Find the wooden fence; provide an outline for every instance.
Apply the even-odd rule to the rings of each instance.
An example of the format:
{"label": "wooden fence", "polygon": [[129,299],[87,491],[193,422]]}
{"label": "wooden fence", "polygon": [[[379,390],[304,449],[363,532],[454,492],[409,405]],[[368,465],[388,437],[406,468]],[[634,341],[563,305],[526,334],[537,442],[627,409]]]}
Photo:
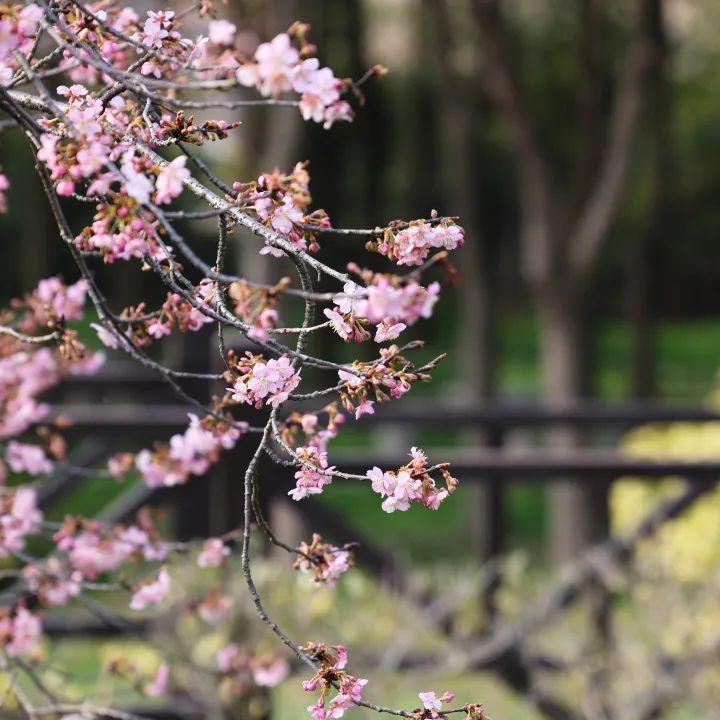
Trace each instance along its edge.
{"label": "wooden fence", "polygon": [[[682,407],[640,402],[613,405],[589,402],[560,407],[522,403],[493,402],[472,408],[409,400],[380,407],[370,421],[384,430],[393,427],[408,433],[423,428],[472,429],[485,438],[484,446],[433,450],[433,456],[452,462],[453,472],[463,483],[482,483],[487,486],[488,556],[498,554],[506,547],[503,508],[508,482],[550,483],[559,478],[584,483],[605,483],[622,476],[640,476],[655,480],[674,475],[703,484],[715,484],[720,477],[720,461],[661,461],[627,457],[614,449],[582,448],[559,453],[536,448],[515,452],[506,442],[519,428],[538,433],[560,427],[582,430],[586,434],[603,431],[612,446],[622,432],[646,423],[697,422],[720,422],[720,413],[701,407]],[[184,429],[189,407],[177,403],[156,377],[129,365],[112,365],[95,378],[71,381],[59,397],[59,410],[73,419],[71,434],[80,454],[72,462],[91,465],[122,445],[148,443]],[[179,536],[187,537],[218,533],[238,524],[242,502],[241,475],[256,438],[247,438],[226,458],[207,481],[197,480],[179,488],[157,490],[136,484],[107,505],[99,515],[104,521],[122,521],[146,504],[174,505]],[[358,562],[381,576],[395,573],[391,559],[320,504],[311,500],[293,505],[313,527],[321,528],[330,539],[359,539]],[[362,473],[374,465],[390,469],[404,464],[406,456],[401,452],[374,451],[371,446],[361,452],[345,450],[330,451],[333,464],[349,472]],[[50,622],[47,630],[54,635],[112,635],[117,629],[96,620],[84,623]],[[271,486],[264,485],[264,501],[285,496],[292,484],[291,469],[273,469]],[[79,482],[78,477],[58,475],[43,491],[42,503],[49,503],[61,498]],[[179,712],[170,708],[153,711],[153,717],[171,718],[192,716],[191,708]]]}

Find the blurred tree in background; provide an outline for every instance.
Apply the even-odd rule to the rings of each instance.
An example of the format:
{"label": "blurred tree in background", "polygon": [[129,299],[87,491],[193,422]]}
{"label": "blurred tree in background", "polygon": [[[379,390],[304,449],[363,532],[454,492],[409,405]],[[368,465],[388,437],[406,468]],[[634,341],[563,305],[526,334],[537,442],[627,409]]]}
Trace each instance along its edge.
{"label": "blurred tree in background", "polygon": [[[307,0],[241,1],[227,7],[245,33],[248,46],[288,26],[294,17],[307,18],[327,63],[356,78],[377,61],[391,69],[387,78],[367,86],[367,104],[352,127],[338,126],[329,134],[300,122],[291,108],[267,114],[263,108],[243,111],[234,155],[213,158],[226,178],[252,176],[264,167],[287,167],[302,157],[311,161],[315,205],[325,207],[338,225],[381,224],[395,217],[425,215],[441,197],[440,212],[461,215],[469,236],[458,262],[459,274],[448,266],[437,275],[457,288],[425,335],[455,344],[443,390],[462,398],[537,394],[561,403],[588,396],[702,396],[711,382],[720,309],[714,272],[720,253],[716,241],[720,220],[715,198],[720,180],[720,56],[713,30],[720,8],[706,0],[575,0],[349,0],[334,4]],[[0,162],[15,178],[8,222],[14,239],[0,273],[4,295],[9,298],[50,272],[71,266],[51,239],[55,232],[13,133],[1,133]],[[604,493],[588,495],[566,487],[555,491],[557,549],[575,547],[602,534],[606,526]],[[258,280],[271,277],[278,268],[250,250],[237,253],[236,265]],[[129,272],[117,292],[131,296],[138,280]],[[341,237],[329,251],[344,258],[348,242]],[[568,445],[577,440],[567,436],[553,440]],[[568,526],[558,518],[584,518]]]}

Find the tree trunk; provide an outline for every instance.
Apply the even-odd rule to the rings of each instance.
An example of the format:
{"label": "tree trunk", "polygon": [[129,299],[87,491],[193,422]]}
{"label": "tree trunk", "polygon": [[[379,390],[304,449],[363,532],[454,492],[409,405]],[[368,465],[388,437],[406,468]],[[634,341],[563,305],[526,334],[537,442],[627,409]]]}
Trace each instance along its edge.
{"label": "tree trunk", "polygon": [[[542,395],[545,402],[554,405],[570,405],[587,397],[589,393],[588,350],[589,336],[586,310],[587,304],[586,290],[574,291],[553,286],[544,289],[538,294],[541,358]],[[550,544],[552,560],[557,563],[565,562],[573,557],[582,549],[602,539],[607,534],[607,493],[605,487],[580,485],[576,480],[560,480],[550,488],[551,533]],[[581,445],[582,437],[576,429],[562,428],[551,432],[550,442],[554,450],[570,452]]]}

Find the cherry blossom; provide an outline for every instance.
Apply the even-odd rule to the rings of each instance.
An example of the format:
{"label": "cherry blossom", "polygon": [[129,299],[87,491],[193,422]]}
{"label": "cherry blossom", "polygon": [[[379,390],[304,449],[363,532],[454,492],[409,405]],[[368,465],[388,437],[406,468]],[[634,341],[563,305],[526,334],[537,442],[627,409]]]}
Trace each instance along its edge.
{"label": "cherry blossom", "polygon": [[203,475],[218,458],[221,452],[232,448],[247,427],[246,423],[235,422],[226,424],[210,416],[202,420],[191,414],[189,426],[184,433],[174,435],[167,444],[158,443],[152,451],[148,449],[140,450],[135,459],[135,466],[147,484],[152,487],[177,485],[186,483],[192,475]]}
{"label": "cherry blossom", "polygon": [[170,672],[169,666],[165,664],[161,664],[158,668],[151,682],[144,686],[143,690],[143,694],[149,697],[158,697],[164,694],[167,690]]}
{"label": "cherry blossom", "polygon": [[270,42],[262,43],[257,49],[254,57],[256,65],[243,65],[238,71],[238,80],[241,84],[250,86],[256,85],[262,94],[270,96],[279,94],[291,88],[293,70],[300,58],[299,53],[292,45],[290,37],[284,32],[275,36]]}
{"label": "cherry blossom", "polygon": [[289,674],[289,667],[287,662],[283,659],[272,656],[259,656],[252,659],[250,663],[253,679],[256,685],[263,687],[275,687],[281,683]]}
{"label": "cherry blossom", "polygon": [[24,548],[26,536],[33,534],[39,531],[42,520],[42,514],[37,507],[37,494],[33,488],[21,486],[14,490],[0,494],[0,558]]}
{"label": "cherry blossom", "polygon": [[6,193],[10,186],[7,176],[0,172],[0,213],[5,213],[7,210],[7,200]]}
{"label": "cherry blossom", "polygon": [[[432,718],[443,718],[447,716],[441,712],[443,704],[451,702],[454,698],[454,694],[447,691],[438,697],[434,691],[427,691],[418,693],[418,696],[422,702],[425,711],[422,715],[423,718],[427,717]],[[470,706],[468,706],[468,719],[473,717],[470,713]]]}
{"label": "cherry blossom", "polygon": [[332,474],[336,467],[328,465],[327,452],[321,451],[314,446],[300,447],[296,452],[296,456],[301,467],[295,472],[296,486],[287,493],[293,500],[298,501],[309,496],[321,493],[326,485],[332,483]]}
{"label": "cherry blossom", "polygon": [[310,572],[314,573],[313,582],[331,587],[335,585],[340,576],[350,568],[353,563],[353,557],[350,550],[323,543],[320,534],[314,533],[310,545],[304,541],[300,543],[298,555],[293,567],[303,572]]}
{"label": "cherry blossom", "polygon": [[[349,674],[344,670],[347,664],[347,652],[342,645],[328,646],[324,643],[317,645],[310,643],[302,648],[305,653],[320,664],[317,674],[310,679],[303,682],[303,689],[307,692],[313,692],[320,688],[320,695],[316,703],[306,708],[314,720],[323,720],[342,717],[347,709],[351,708],[362,700],[362,694],[367,681]],[[327,702],[328,697],[334,689],[338,692]]]}
{"label": "cherry blossom", "polygon": [[232,674],[241,675],[248,673],[256,685],[262,687],[274,687],[284,680],[289,672],[289,667],[286,661],[271,654],[258,655],[254,657],[242,652],[240,647],[236,642],[231,642],[223,647],[216,655],[216,662],[219,671],[226,675]]}
{"label": "cherry blossom", "polygon": [[290,393],[300,384],[300,375],[292,366],[288,357],[284,355],[277,359],[271,358],[265,362],[263,356],[254,356],[247,352],[246,357],[238,361],[236,370],[238,374],[232,387],[228,388],[233,402],[252,404],[259,408],[264,404],[276,406],[288,399]]}
{"label": "cherry blossom", "polygon": [[0,608],[0,646],[9,657],[28,656],[38,648],[42,637],[42,624],[39,617],[23,606],[19,606],[13,612],[6,609]]}
{"label": "cherry blossom", "polygon": [[225,558],[230,554],[230,550],[221,539],[215,538],[209,538],[204,541],[202,550],[198,557],[198,565],[203,568],[210,567],[219,567],[223,563]]}
{"label": "cherry blossom", "polygon": [[36,594],[40,602],[47,605],[66,605],[70,599],[78,596],[82,590],[83,575],[80,571],[72,569],[69,564],[57,557],[50,557],[44,564],[40,565],[27,564],[23,570],[23,575],[31,591]]}
{"label": "cherry blossom", "polygon": [[158,573],[156,579],[141,583],[134,590],[130,604],[131,609],[139,611],[157,605],[163,601],[169,592],[171,583],[169,574],[166,569],[162,568]]}
{"label": "cherry blossom", "polygon": [[[440,505],[457,486],[457,480],[449,474],[446,463],[430,468],[427,464],[427,458],[423,452],[413,446],[410,453],[411,461],[396,471],[384,471],[375,466],[365,474],[371,482],[372,489],[384,499],[381,506],[385,512],[406,511],[413,502],[417,502],[432,510],[437,510]],[[433,471],[438,471],[444,480],[445,488],[438,488],[431,475]]]}
{"label": "cherry blossom", "polygon": [[390,227],[386,229],[381,240],[368,242],[367,247],[380,253],[395,261],[399,265],[422,265],[427,259],[430,252],[434,249],[442,249],[450,251],[462,246],[464,242],[464,232],[462,228],[448,220],[432,225],[424,221],[415,221],[404,228],[397,231]]}
{"label": "cherry blossom", "polygon": [[224,19],[211,21],[208,26],[209,41],[216,45],[229,46],[234,43],[237,28],[236,25]]}
{"label": "cherry blossom", "polygon": [[166,204],[181,194],[183,187],[183,182],[190,177],[190,171],[185,167],[187,159],[183,154],[173,160],[158,174],[156,182],[156,195],[155,199],[158,204]]}
{"label": "cherry blossom", "polygon": [[229,617],[233,604],[232,598],[222,595],[217,591],[212,591],[197,605],[197,613],[201,620],[210,625],[216,625]]}
{"label": "cherry blossom", "polygon": [[[392,222],[384,228],[338,231],[370,239],[367,248],[415,271],[401,275],[364,270],[352,263],[336,271],[320,255],[320,237],[336,231],[324,210],[313,207],[307,163],[298,163],[288,172],[277,169],[246,182],[215,177],[194,154],[193,146],[224,140],[238,124],[236,97],[220,102],[225,118],[205,117],[212,104],[186,98],[189,93],[231,88],[237,83],[254,88],[272,104],[294,104],[304,119],[329,127],[354,118],[350,101],[362,105],[362,83],[383,71],[376,66],[357,83],[323,66],[302,22],[256,47],[248,32],[216,14],[211,0],[184,11],[154,10],[143,16],[119,3],[4,4],[0,9],[0,83],[24,83],[23,91],[7,91],[5,102],[28,139],[63,238],[69,245],[82,278],[74,283],[48,277],[2,314],[6,332],[0,336],[0,482],[0,555],[21,562],[21,599],[0,612],[0,645],[14,673],[14,657],[39,658],[43,626],[34,606],[63,606],[89,590],[120,588],[130,592],[129,609],[141,612],[165,602],[171,587],[169,564],[195,560],[200,568],[221,567],[239,533],[175,543],[161,537],[147,508],[133,522],[112,524],[69,514],[58,526],[42,519],[36,487],[57,468],[81,474],[99,469],[74,467],[62,431],[65,419],[55,417],[42,395],[68,375],[92,373],[103,362],[103,353],[89,353],[77,336],[87,298],[94,304],[97,322],[91,324],[101,343],[162,374],[179,394],[204,409],[181,431],[134,452],[118,451],[107,459],[106,474],[121,482],[136,472],[150,488],[181,485],[206,474],[247,431],[261,439],[256,452],[294,467],[293,500],[321,493],[335,476],[362,479],[339,471],[329,460],[328,447],[349,416],[373,415],[376,404],[404,396],[416,382],[425,382],[441,357],[417,367],[394,345],[380,348],[375,360],[350,360],[343,367],[313,355],[311,333],[329,327],[345,341],[388,343],[432,311],[441,289],[437,281],[424,286],[423,273],[464,242],[463,231],[451,218]],[[396,470],[370,469],[366,475],[386,512],[405,511],[415,502],[436,510],[457,485],[444,463],[430,466],[422,452],[413,447],[409,462]],[[300,650],[317,671],[302,687],[319,695],[307,709],[316,720],[339,717],[362,700],[366,680],[348,673],[345,647],[309,644]],[[178,332],[193,333],[217,322],[222,366],[200,374],[223,382],[211,400],[193,398],[185,372],[163,362],[150,346]],[[252,232],[262,254],[291,258],[302,283],[285,277],[271,287],[227,275],[222,251],[238,226]],[[257,654],[244,642],[227,644],[216,656],[223,683],[236,688],[277,686],[289,672],[287,661],[270,653]],[[130,260],[166,289],[158,305],[138,298],[122,310],[109,306],[95,263],[111,264]],[[334,546],[316,534],[290,551],[296,568],[318,584],[333,586],[353,564],[352,545]],[[232,629],[236,603],[220,572],[200,574],[219,583],[194,595],[177,593],[179,611],[190,613],[219,632]],[[217,261],[194,251],[174,221],[214,217],[219,229]],[[172,668],[161,662],[151,674],[122,660],[114,670],[148,698],[165,694]],[[285,324],[280,312],[297,297],[305,301],[306,321],[313,301],[326,321],[302,330]],[[328,388],[296,394],[304,366],[332,372]],[[161,211],[186,189],[201,197],[213,212]],[[293,412],[285,403],[331,396],[325,407]],[[427,718],[451,697],[421,692]],[[193,17],[208,18],[207,36],[184,37]],[[31,535],[52,544],[47,556],[31,558]],[[245,529],[253,530],[257,485],[244,512]],[[44,38],[58,50],[33,54],[41,23]],[[24,54],[35,75],[25,84],[18,52]],[[0,212],[5,211],[8,178],[0,172]],[[65,218],[65,207],[78,201],[87,209]],[[467,706],[468,719],[483,718],[480,706]],[[248,340],[263,354],[234,350]],[[248,534],[243,536],[242,561],[249,561]],[[60,82],[55,93],[43,87],[48,77]],[[244,414],[262,417],[260,425],[239,420]],[[174,159],[165,156],[173,144],[183,150]],[[200,182],[191,182],[191,169],[203,172]],[[199,120],[188,110],[203,109]],[[316,289],[315,271],[324,284]]]}
{"label": "cherry blossom", "polygon": [[5,456],[5,460],[12,471],[17,473],[24,472],[34,476],[52,473],[53,468],[53,464],[47,457],[43,449],[39,446],[10,441],[7,446]]}
{"label": "cherry blossom", "polygon": [[371,324],[376,326],[374,340],[379,343],[396,339],[402,331],[422,318],[430,317],[441,286],[436,282],[425,288],[414,280],[362,270],[351,264],[350,268],[364,279],[367,284],[365,288],[352,281],[344,283],[343,292],[333,295],[333,303],[338,307],[331,309],[324,309],[324,314],[330,321],[334,331],[345,340],[353,339],[360,342],[370,337],[365,327]]}

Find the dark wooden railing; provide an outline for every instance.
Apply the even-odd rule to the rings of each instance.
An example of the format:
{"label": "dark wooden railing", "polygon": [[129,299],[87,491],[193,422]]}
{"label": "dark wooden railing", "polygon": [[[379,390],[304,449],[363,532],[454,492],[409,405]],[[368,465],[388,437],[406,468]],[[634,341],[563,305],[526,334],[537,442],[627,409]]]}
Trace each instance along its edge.
{"label": "dark wooden railing", "polygon": [[[404,432],[428,428],[474,430],[486,440],[483,446],[433,450],[432,456],[452,463],[453,473],[464,483],[484,483],[488,488],[485,500],[489,505],[488,555],[499,554],[505,547],[503,516],[504,493],[509,482],[552,482],[559,478],[584,483],[608,483],[621,476],[638,476],[656,480],[673,475],[712,485],[720,478],[720,461],[685,461],[630,457],[612,449],[575,449],[561,452],[533,448],[520,452],[505,447],[509,433],[526,428],[535,434],[561,427],[581,430],[588,435],[597,430],[605,431],[604,445],[615,445],[622,432],[647,423],[720,422],[720,413],[701,407],[684,407],[641,402],[614,404],[584,402],[560,407],[516,402],[491,402],[472,407],[408,400],[379,407],[374,417],[361,419],[359,427],[401,428]],[[107,454],[129,444],[137,446],[166,437],[185,428],[189,406],[179,404],[158,377],[128,363],[111,364],[95,377],[71,380],[55,398],[57,410],[73,419],[72,440],[81,443],[73,463],[93,466]],[[241,507],[237,479],[251,452],[252,438],[242,442],[213,473],[226,469],[225,482],[198,481],[176,488],[158,490],[135,484],[113,500],[98,514],[104,521],[115,522],[130,518],[140,507],[150,504],[173,505],[180,519],[179,534],[189,536],[216,533],[228,528],[209,527],[212,502],[226,508]],[[374,465],[389,469],[401,466],[408,457],[401,452],[374,451],[372,447],[361,452],[339,448],[331,452],[332,463],[349,472],[362,473]],[[308,501],[293,506],[331,539],[357,538],[357,533],[319,502]],[[60,619],[48,618],[47,629],[50,635],[112,635],[118,629],[97,619]],[[366,539],[359,538],[358,562],[381,575],[396,577],[391,559]],[[41,493],[42,504],[51,504],[77,485],[78,477],[58,474]],[[285,496],[292,483],[292,470],[273,468],[271,485],[264,484],[265,502],[272,496]],[[153,708],[151,716],[172,719],[193,716],[193,708]],[[238,518],[226,513],[225,522],[237,525]]]}

